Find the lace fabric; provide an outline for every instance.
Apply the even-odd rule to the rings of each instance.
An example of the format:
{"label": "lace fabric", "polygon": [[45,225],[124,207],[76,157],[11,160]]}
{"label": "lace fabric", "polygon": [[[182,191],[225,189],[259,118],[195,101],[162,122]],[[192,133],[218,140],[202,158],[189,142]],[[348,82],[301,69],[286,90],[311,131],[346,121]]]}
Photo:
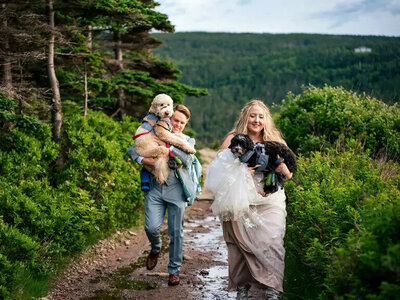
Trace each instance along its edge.
{"label": "lace fabric", "polygon": [[206,188],[214,194],[215,199],[211,207],[214,214],[218,215],[221,221],[236,221],[239,236],[249,250],[263,266],[262,270],[256,267],[251,271],[254,278],[266,285],[282,291],[285,249],[283,243],[286,226],[286,212],[285,193],[283,187],[279,187],[278,191],[265,197],[260,196],[257,191],[262,191],[262,173],[256,173],[254,177],[249,172],[246,164],[242,162],[227,149],[219,152],[216,158],[209,166],[205,184]]}
{"label": "lace fabric", "polygon": [[261,196],[257,191],[262,191],[263,185],[262,181],[263,173],[256,173],[254,177],[250,173],[245,163],[240,162],[239,158],[232,154],[229,148],[219,152],[215,160],[209,165],[205,182],[205,187],[214,194],[214,201],[211,207],[214,214],[219,216],[222,221],[236,221],[248,214],[252,205],[261,205],[276,202],[281,206],[281,201],[283,189],[266,197]]}
{"label": "lace fabric", "polygon": [[237,220],[246,213],[249,209],[250,204],[256,200],[260,196],[257,192],[251,175],[249,172],[245,163],[241,163],[237,157],[233,155],[229,148],[218,153],[216,159],[208,166],[207,175],[205,183],[205,187],[214,194],[214,201],[211,207],[214,214],[219,216],[222,221]]}

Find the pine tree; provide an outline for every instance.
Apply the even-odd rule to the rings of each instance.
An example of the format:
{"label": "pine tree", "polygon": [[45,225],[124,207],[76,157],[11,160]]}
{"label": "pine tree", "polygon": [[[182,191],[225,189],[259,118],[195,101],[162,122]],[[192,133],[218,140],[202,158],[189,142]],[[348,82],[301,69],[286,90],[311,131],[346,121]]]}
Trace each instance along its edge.
{"label": "pine tree", "polygon": [[[170,93],[177,102],[182,102],[185,94],[192,95],[204,95],[205,91],[191,88],[176,82],[179,78],[179,72],[172,64],[161,61],[153,56],[151,50],[162,44],[149,33],[153,29],[170,32],[174,29],[166,15],[154,11],[156,4],[152,1],[118,1],[104,0],[100,1],[64,1],[63,13],[69,17],[75,28],[79,28],[85,38],[85,45],[81,44],[79,50],[87,55],[86,61],[88,69],[87,88],[85,88],[84,71],[79,83],[75,69],[64,75],[67,80],[73,78],[77,80],[68,80],[73,83],[64,82],[71,91],[79,89],[81,93],[91,97],[89,104],[91,108],[103,109],[113,116],[118,115],[122,117],[127,114],[141,117],[148,108],[148,104],[155,94],[162,92]],[[63,73],[68,69],[64,68]]]}

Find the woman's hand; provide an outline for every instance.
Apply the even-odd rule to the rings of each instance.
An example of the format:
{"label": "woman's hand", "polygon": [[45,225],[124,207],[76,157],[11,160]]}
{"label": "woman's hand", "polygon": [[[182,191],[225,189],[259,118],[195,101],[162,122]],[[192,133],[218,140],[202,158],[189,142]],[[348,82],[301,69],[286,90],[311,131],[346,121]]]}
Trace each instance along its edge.
{"label": "woman's hand", "polygon": [[275,172],[278,172],[283,174],[284,176],[284,180],[290,180],[292,177],[293,173],[290,172],[288,168],[284,162],[280,163],[282,164],[277,165],[279,166],[275,169]]}
{"label": "woman's hand", "polygon": [[254,175],[255,173],[255,169],[256,169],[261,165],[257,165],[253,167],[249,167],[248,165],[248,169],[251,175]]}

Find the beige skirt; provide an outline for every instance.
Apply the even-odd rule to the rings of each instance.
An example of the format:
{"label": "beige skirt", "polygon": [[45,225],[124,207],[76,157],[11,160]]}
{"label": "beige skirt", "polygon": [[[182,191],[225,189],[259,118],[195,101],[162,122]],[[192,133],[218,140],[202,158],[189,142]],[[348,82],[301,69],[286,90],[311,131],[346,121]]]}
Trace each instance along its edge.
{"label": "beige skirt", "polygon": [[223,231],[223,235],[227,245],[228,251],[229,281],[229,290],[235,289],[239,286],[249,283],[258,283],[265,286],[271,287],[281,292],[283,291],[284,258],[285,254],[283,240],[285,232],[286,218],[285,201],[284,192],[282,191],[283,196],[270,202],[252,206],[248,214],[238,221],[227,221],[222,223]]}

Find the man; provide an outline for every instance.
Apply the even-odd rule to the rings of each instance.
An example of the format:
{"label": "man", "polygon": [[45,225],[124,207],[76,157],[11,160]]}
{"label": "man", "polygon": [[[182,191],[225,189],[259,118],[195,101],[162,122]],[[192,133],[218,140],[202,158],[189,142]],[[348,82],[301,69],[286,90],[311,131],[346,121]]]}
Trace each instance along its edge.
{"label": "man", "polygon": [[[182,172],[171,170],[166,183],[161,185],[155,180],[154,176],[150,174],[149,191],[144,191],[145,201],[145,230],[148,238],[151,244],[151,250],[147,259],[146,266],[148,270],[152,270],[156,266],[161,248],[160,228],[163,221],[166,209],[168,209],[168,234],[170,238],[168,271],[169,273],[168,285],[174,286],[180,283],[179,277],[180,267],[183,259],[182,250],[183,228],[183,221],[184,213],[187,203],[189,197],[183,183],[181,175],[185,178],[191,165],[197,161],[196,157],[185,153],[181,150],[171,145],[170,149],[175,156],[179,157],[183,165]],[[195,141],[182,133],[190,117],[190,111],[185,105],[177,105],[173,115],[170,120],[173,133],[183,135],[193,146]],[[135,152],[134,147],[130,147],[127,152],[133,160],[144,165],[153,166],[155,162],[153,158],[141,157]],[[161,145],[166,145],[155,136],[154,139]],[[188,185],[192,184],[189,181]]]}

